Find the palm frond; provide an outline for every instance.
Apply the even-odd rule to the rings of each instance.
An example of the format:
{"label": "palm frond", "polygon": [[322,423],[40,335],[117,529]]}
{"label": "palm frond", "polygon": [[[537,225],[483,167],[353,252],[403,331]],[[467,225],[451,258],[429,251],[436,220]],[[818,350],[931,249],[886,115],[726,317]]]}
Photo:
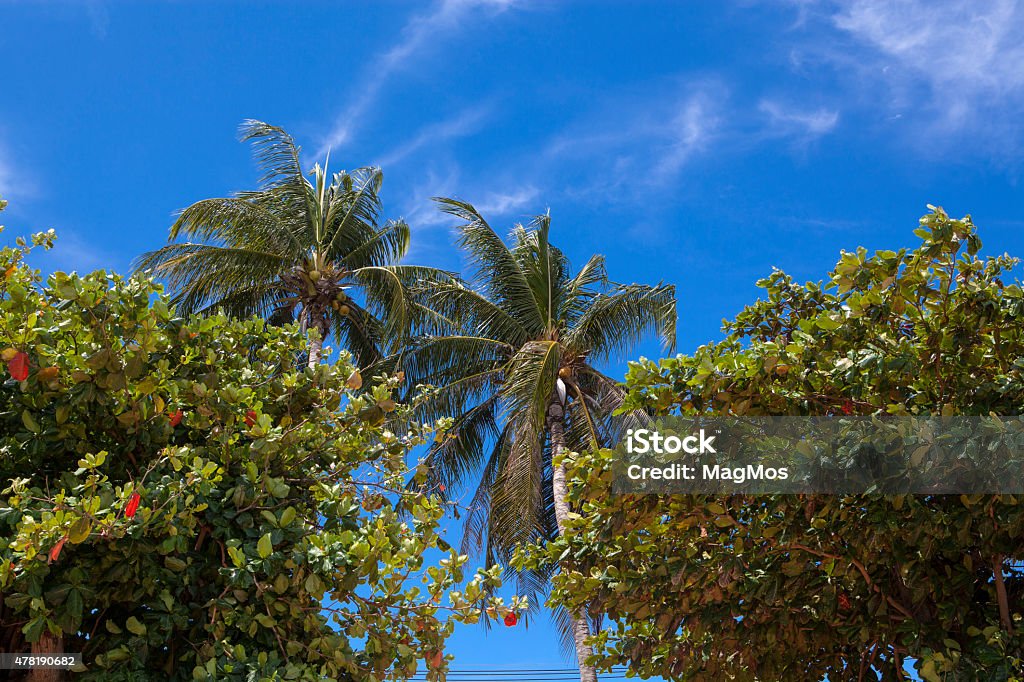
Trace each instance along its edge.
{"label": "palm frond", "polygon": [[449,430],[431,447],[426,460],[431,469],[429,480],[432,486],[443,484],[448,489],[455,491],[469,478],[480,471],[488,443],[493,443],[499,437],[497,396],[493,396],[462,413],[454,422]]}
{"label": "palm frond", "polygon": [[[507,447],[510,442],[507,430],[502,430],[494,440],[493,447],[488,457],[476,489],[468,507],[460,549],[460,553],[472,556],[487,551],[489,519],[491,507],[491,495],[501,460],[507,456]],[[492,565],[492,556],[487,556],[487,566]]]}
{"label": "palm frond", "polygon": [[545,328],[545,321],[537,307],[530,285],[508,247],[473,206],[467,203],[447,198],[434,198],[444,212],[461,219],[465,222],[457,228],[459,245],[467,257],[474,274],[473,280],[479,291],[500,306],[531,334],[542,334]]}
{"label": "palm frond", "polygon": [[[339,174],[331,188],[331,197],[328,205],[323,207],[323,251],[330,259],[345,262],[350,253],[363,247],[377,236],[380,230],[377,226],[381,211],[381,201],[379,195],[383,177],[379,168],[360,168],[348,174]],[[401,240],[402,232],[400,229],[391,236],[400,238],[396,246],[403,246]],[[374,264],[391,264],[393,260],[385,261],[370,261]],[[406,237],[404,247],[409,242]],[[404,249],[398,256],[404,255]]]}
{"label": "palm frond", "polygon": [[301,150],[295,143],[293,139],[284,129],[253,119],[247,119],[239,128],[241,142],[252,142],[254,158],[262,173],[259,182],[262,189],[280,188],[293,185],[297,179],[304,180],[304,172],[301,166],[300,157]]}
{"label": "palm frond", "polygon": [[513,243],[511,253],[524,274],[546,332],[557,329],[559,325],[558,311],[561,306],[561,299],[565,292],[565,275],[569,268],[568,260],[561,251],[550,244],[548,237],[550,226],[550,216],[546,214],[535,217],[531,222],[529,231],[520,224],[513,229],[511,236]]}
{"label": "palm frond", "polygon": [[503,390],[509,416],[514,415],[525,423],[537,433],[543,433],[546,417],[546,411],[555,392],[563,347],[556,341],[533,341],[524,345],[515,355],[510,362],[510,367]]}
{"label": "palm frond", "polygon": [[576,327],[583,316],[590,307],[592,301],[608,287],[609,283],[605,267],[605,259],[603,255],[595,254],[588,261],[577,273],[574,277],[565,284],[565,292],[561,299],[560,308],[558,312],[559,318],[563,320],[565,327],[571,329]]}
{"label": "palm frond", "polygon": [[500,464],[492,491],[492,502],[489,523],[489,535],[494,546],[509,556],[515,547],[550,537],[545,522],[544,488],[545,450],[542,435],[532,427],[528,419],[515,419],[508,423],[513,439],[506,455]]}
{"label": "palm frond", "polygon": [[277,215],[257,203],[236,197],[201,200],[182,210],[169,232],[169,240],[176,240],[183,237],[200,240],[216,240],[225,245],[251,248],[277,253],[282,255],[301,247],[296,236],[282,226]]}
{"label": "palm frond", "polygon": [[139,264],[140,268],[152,271],[153,275],[164,279],[173,293],[172,300],[186,313],[193,313],[217,305],[219,301],[233,296],[241,291],[276,289],[278,274],[290,265],[287,259],[275,253],[246,248],[198,244],[171,244],[144,255]]}
{"label": "palm frond", "polygon": [[290,135],[281,128],[259,121],[250,119],[243,122],[240,128],[240,140],[252,143],[254,158],[262,173],[259,181],[260,189],[265,192],[272,192],[278,201],[288,207],[288,212],[304,218],[305,227],[315,234],[316,196],[313,186],[306,180],[300,158],[301,150]]}
{"label": "palm frond", "polygon": [[569,347],[588,354],[591,358],[604,360],[616,354],[628,354],[642,339],[647,333],[654,332],[659,336],[665,349],[670,351],[675,344],[676,309],[674,285],[651,286],[632,284],[617,286],[612,292],[595,297],[575,328],[570,331],[564,341]]}
{"label": "palm frond", "polygon": [[361,244],[353,248],[345,254],[341,260],[349,269],[356,269],[364,267],[389,265],[398,262],[407,252],[410,241],[410,227],[403,221],[389,221]]}
{"label": "palm frond", "polygon": [[435,311],[446,320],[454,329],[471,330],[473,334],[501,341],[513,347],[517,347],[528,340],[527,331],[516,319],[500,306],[488,299],[480,292],[454,278],[448,281],[431,282],[421,289],[420,298],[426,306]]}
{"label": "palm frond", "polygon": [[383,337],[383,329],[385,325],[366,309],[351,299],[346,303],[350,309],[349,315],[344,316],[332,311],[328,311],[329,332],[346,348],[351,352],[359,368],[368,368],[381,361],[384,356],[377,342]]}
{"label": "palm frond", "polygon": [[513,356],[514,348],[508,344],[482,336],[448,335],[450,336],[423,336],[413,341],[409,351],[405,355],[402,365],[411,382],[441,386],[456,381],[464,375],[467,364],[472,362],[475,370],[477,365],[482,364],[489,369],[498,369]]}

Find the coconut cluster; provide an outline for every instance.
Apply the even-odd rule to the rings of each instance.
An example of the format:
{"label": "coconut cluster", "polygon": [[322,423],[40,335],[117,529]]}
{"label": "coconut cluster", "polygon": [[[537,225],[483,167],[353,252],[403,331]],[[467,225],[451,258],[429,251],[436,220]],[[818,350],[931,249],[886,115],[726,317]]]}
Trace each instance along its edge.
{"label": "coconut cluster", "polygon": [[343,282],[346,272],[328,267],[318,269],[312,266],[300,267],[295,268],[282,278],[287,286],[296,292],[298,298],[307,309],[318,312],[325,312],[330,309],[343,316],[349,316],[352,311]]}

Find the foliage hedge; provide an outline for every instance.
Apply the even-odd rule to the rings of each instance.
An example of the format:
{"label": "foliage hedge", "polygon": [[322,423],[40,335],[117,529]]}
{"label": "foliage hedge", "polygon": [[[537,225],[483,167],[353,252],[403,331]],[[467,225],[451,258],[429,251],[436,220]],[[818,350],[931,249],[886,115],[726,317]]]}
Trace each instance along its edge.
{"label": "foliage hedge", "polygon": [[[475,622],[485,607],[498,617],[510,613],[501,600],[483,597],[500,583],[498,568],[482,571],[462,586],[465,558],[447,549],[437,532],[443,507],[436,498],[406,490],[408,450],[432,435],[425,426],[394,434],[384,422],[386,412],[408,410],[391,400],[395,380],[358,393],[361,380],[346,356],[313,369],[294,369],[306,341],[295,326],[274,327],[257,320],[179,319],[153,282],[98,273],[83,277],[56,272],[44,281],[22,259],[32,246],[48,246],[54,237],[48,233],[0,251],[0,341],[5,365],[0,390],[0,648],[7,651],[52,650],[85,653],[81,679],[235,679],[376,680],[407,677],[419,669],[435,680],[448,665],[442,647],[456,620]],[[439,563],[427,565],[425,554],[443,547]]]}
{"label": "foliage hedge", "polygon": [[[599,666],[627,665],[642,676],[659,675],[675,680],[862,680],[872,668],[885,680],[902,679],[909,660],[924,680],[1020,680],[1024,662],[1024,500],[1014,496],[612,496],[609,450],[600,450],[571,458],[572,502],[578,513],[564,536],[519,558],[521,565],[558,564],[550,601],[573,611],[582,607],[607,617],[611,625],[594,638]],[[892,414],[1017,415],[1024,404],[1024,291],[1003,279],[1018,261],[1007,256],[979,258],[981,244],[970,216],[957,220],[936,208],[920,221],[920,245],[912,250],[844,253],[826,282],[799,284],[779,270],[759,283],[766,295],[725,325],[726,340],[701,347],[692,355],[630,365],[626,406],[658,413],[760,415]]]}

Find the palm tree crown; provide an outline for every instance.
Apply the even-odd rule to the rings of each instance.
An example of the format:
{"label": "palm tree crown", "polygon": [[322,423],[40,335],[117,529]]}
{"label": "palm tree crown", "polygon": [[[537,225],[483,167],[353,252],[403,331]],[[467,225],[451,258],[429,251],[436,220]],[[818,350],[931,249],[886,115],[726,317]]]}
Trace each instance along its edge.
{"label": "palm tree crown", "polygon": [[[409,226],[401,221],[380,222],[382,171],[373,167],[329,175],[326,166],[315,165],[308,175],[301,169],[300,149],[283,129],[257,121],[246,121],[241,128],[242,140],[253,142],[256,160],[263,173],[257,190],[200,201],[183,210],[170,230],[169,245],[143,255],[136,266],[165,279],[183,313],[218,311],[237,316],[262,315],[278,323],[298,319],[304,328],[318,330],[310,345],[310,366],[319,362],[322,341],[332,334],[354,354],[360,366],[367,366],[401,343],[418,310],[407,295],[408,286],[435,273],[432,269],[397,265],[409,246]],[[183,237],[194,241],[174,242]]]}
{"label": "palm tree crown", "polygon": [[[594,366],[630,351],[647,333],[655,333],[667,347],[674,346],[676,313],[674,286],[617,285],[608,280],[602,256],[595,255],[575,274],[564,254],[549,243],[550,216],[539,216],[527,227],[515,226],[508,246],[471,205],[451,199],[438,199],[442,210],[460,219],[459,242],[472,273],[466,282],[454,280],[434,284],[426,294],[429,306],[457,324],[455,334],[417,338],[402,364],[411,380],[437,387],[423,410],[423,418],[455,417],[449,436],[434,446],[428,456],[433,482],[455,491],[473,475],[480,476],[466,522],[462,551],[484,551],[488,562],[506,563],[515,545],[557,535],[564,506],[564,481],[551,459],[562,448],[578,450],[609,441],[623,422],[611,415],[623,396],[617,384]],[[546,587],[548,575],[518,574],[521,593],[538,594]],[[573,615],[563,614],[570,636]]]}

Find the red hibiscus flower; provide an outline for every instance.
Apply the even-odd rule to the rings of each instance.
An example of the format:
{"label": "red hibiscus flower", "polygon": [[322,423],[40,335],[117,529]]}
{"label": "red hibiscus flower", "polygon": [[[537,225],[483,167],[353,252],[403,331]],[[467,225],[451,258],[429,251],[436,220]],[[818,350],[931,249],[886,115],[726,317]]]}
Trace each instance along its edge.
{"label": "red hibiscus flower", "polygon": [[23,352],[18,352],[8,363],[7,367],[11,377],[18,381],[23,381],[28,378],[29,368],[29,358],[27,354]]}
{"label": "red hibiscus flower", "polygon": [[50,552],[49,557],[49,562],[51,563],[57,560],[66,541],[67,537],[65,536],[60,539],[53,547]]}
{"label": "red hibiscus flower", "polygon": [[135,492],[130,497],[126,505],[124,512],[126,518],[134,518],[140,503],[141,497],[139,493]]}

